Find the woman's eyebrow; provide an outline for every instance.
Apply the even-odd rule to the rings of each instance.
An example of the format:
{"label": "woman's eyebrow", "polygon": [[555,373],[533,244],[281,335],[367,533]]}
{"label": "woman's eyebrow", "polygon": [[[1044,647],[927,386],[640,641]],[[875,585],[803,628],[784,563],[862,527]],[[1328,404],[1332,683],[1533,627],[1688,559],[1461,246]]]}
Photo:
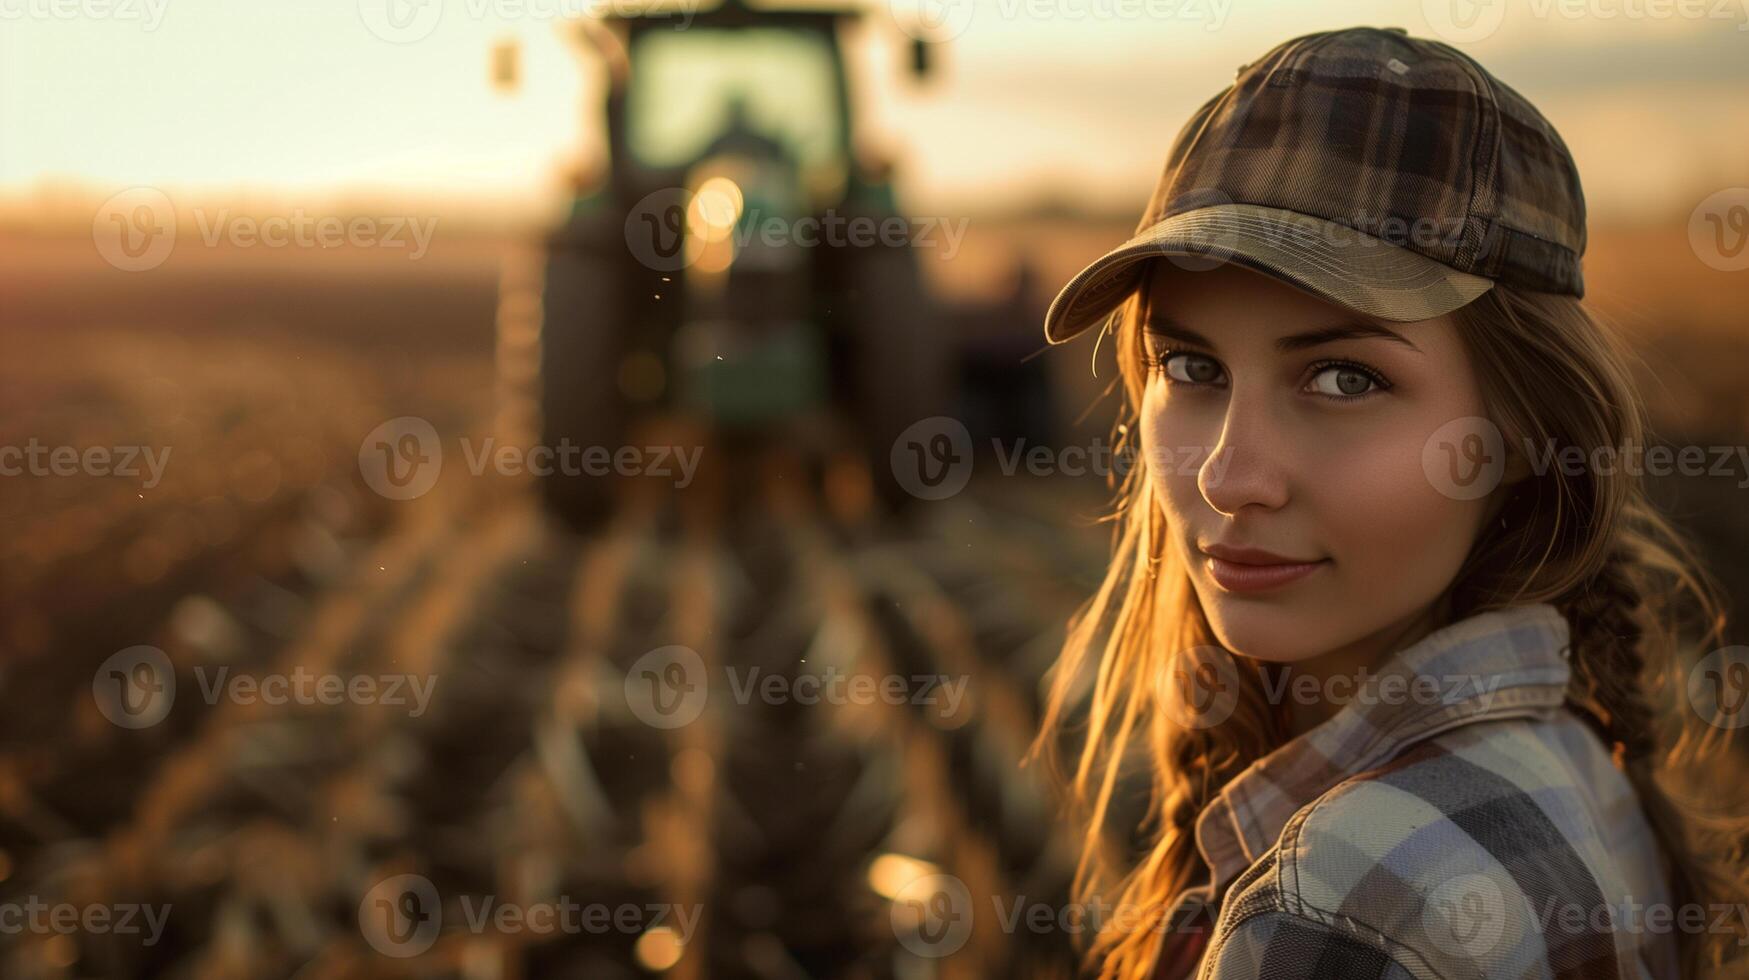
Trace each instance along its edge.
{"label": "woman's eyebrow", "polygon": [[[1376,338],[1387,339],[1404,345],[1419,352],[1419,348],[1402,335],[1378,325],[1364,322],[1347,322],[1278,338],[1273,344],[1279,353],[1290,353],[1342,340]],[[1146,330],[1151,334],[1199,346],[1212,350],[1218,349],[1206,337],[1170,319],[1156,315],[1147,321]]]}

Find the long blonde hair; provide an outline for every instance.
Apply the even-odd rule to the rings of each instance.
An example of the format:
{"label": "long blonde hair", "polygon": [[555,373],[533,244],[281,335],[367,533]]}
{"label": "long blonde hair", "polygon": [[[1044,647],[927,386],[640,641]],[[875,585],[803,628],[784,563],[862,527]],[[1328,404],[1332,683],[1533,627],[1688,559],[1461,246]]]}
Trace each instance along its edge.
{"label": "long blonde hair", "polygon": [[[1708,817],[1679,791],[1679,777],[1701,763],[1728,758],[1728,733],[1678,704],[1686,685],[1686,651],[1710,650],[1723,641],[1724,621],[1716,585],[1681,534],[1656,511],[1636,470],[1550,467],[1516,484],[1499,515],[1479,536],[1448,590],[1452,619],[1515,604],[1547,601],[1563,611],[1571,627],[1572,652],[1568,702],[1596,728],[1632,781],[1670,863],[1674,902],[1736,902],[1749,892],[1743,865],[1744,819]],[[1062,781],[1072,816],[1087,832],[1074,883],[1075,897],[1159,915],[1204,873],[1193,837],[1195,818],[1228,781],[1287,740],[1286,728],[1265,697],[1260,664],[1228,654],[1241,691],[1232,717],[1219,725],[1193,729],[1176,723],[1159,699],[1182,651],[1219,646],[1191,586],[1188,572],[1165,544],[1166,524],[1138,446],[1127,444],[1133,464],[1114,488],[1112,560],[1100,588],[1070,622],[1067,641],[1051,676],[1043,723],[1033,749]],[[1497,287],[1454,314],[1495,424],[1524,444],[1577,447],[1583,454],[1644,445],[1649,423],[1629,370],[1630,354],[1619,338],[1572,298]],[[1147,378],[1138,294],[1112,315],[1122,401],[1112,432],[1120,444],[1139,437],[1137,413]],[[1093,933],[1083,953],[1101,978],[1146,978],[1158,953],[1162,930],[1105,928]],[[1686,977],[1723,960],[1731,935],[1681,935]]]}

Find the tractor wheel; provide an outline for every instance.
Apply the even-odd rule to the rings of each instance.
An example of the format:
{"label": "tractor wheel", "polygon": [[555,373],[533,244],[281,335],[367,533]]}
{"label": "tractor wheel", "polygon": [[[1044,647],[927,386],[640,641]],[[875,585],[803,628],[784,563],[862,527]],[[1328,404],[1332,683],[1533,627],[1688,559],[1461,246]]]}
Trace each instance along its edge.
{"label": "tractor wheel", "polygon": [[[539,372],[540,444],[553,450],[555,460],[576,459],[584,447],[603,446],[611,448],[624,444],[629,412],[617,379],[627,347],[628,315],[622,283],[615,280],[613,264],[594,250],[556,242],[548,250],[542,294],[542,319]],[[540,477],[543,497],[551,511],[582,532],[602,525],[611,512],[615,487],[612,478],[579,471],[567,472],[556,463],[551,472]]]}
{"label": "tractor wheel", "polygon": [[918,501],[892,469],[893,444],[906,429],[921,420],[952,412],[955,342],[944,331],[945,320],[926,288],[915,252],[908,246],[851,249],[849,276],[855,335],[850,345],[855,397],[853,409],[864,436],[876,498],[890,515],[907,510]]}

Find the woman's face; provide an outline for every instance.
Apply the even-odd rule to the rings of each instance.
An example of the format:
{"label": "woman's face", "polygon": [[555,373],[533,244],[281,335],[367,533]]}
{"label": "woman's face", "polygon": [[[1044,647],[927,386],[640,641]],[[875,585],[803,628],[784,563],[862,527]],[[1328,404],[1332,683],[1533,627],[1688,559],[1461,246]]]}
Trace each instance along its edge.
{"label": "woman's face", "polygon": [[[1350,312],[1266,276],[1232,265],[1195,273],[1158,261],[1147,285],[1145,338],[1149,374],[1141,411],[1141,432],[1152,484],[1169,521],[1169,546],[1178,549],[1220,644],[1240,654],[1273,662],[1297,662],[1326,655],[1367,664],[1393,651],[1451,582],[1488,514],[1488,498],[1464,499],[1437,486],[1424,469],[1424,451],[1457,420],[1485,414],[1466,348],[1449,316],[1415,323],[1393,323]],[[1291,560],[1307,564],[1295,578],[1253,564]],[[1230,562],[1211,557],[1204,549],[1256,549],[1278,557],[1236,554]]]}

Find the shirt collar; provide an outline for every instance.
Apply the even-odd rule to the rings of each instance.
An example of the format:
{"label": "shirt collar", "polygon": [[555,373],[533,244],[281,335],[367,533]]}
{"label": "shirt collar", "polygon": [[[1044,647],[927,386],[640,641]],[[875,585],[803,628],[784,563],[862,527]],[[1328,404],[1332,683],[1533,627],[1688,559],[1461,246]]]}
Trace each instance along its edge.
{"label": "shirt collar", "polygon": [[1543,715],[1563,704],[1568,678],[1569,626],[1557,608],[1536,602],[1477,614],[1434,631],[1396,654],[1355,688],[1352,699],[1330,718],[1263,757],[1232,779],[1198,817],[1194,837],[1211,875],[1198,898],[1215,901],[1231,881],[1270,849],[1293,814],[1345,779],[1380,766],[1409,745],[1459,726],[1492,719]]}

